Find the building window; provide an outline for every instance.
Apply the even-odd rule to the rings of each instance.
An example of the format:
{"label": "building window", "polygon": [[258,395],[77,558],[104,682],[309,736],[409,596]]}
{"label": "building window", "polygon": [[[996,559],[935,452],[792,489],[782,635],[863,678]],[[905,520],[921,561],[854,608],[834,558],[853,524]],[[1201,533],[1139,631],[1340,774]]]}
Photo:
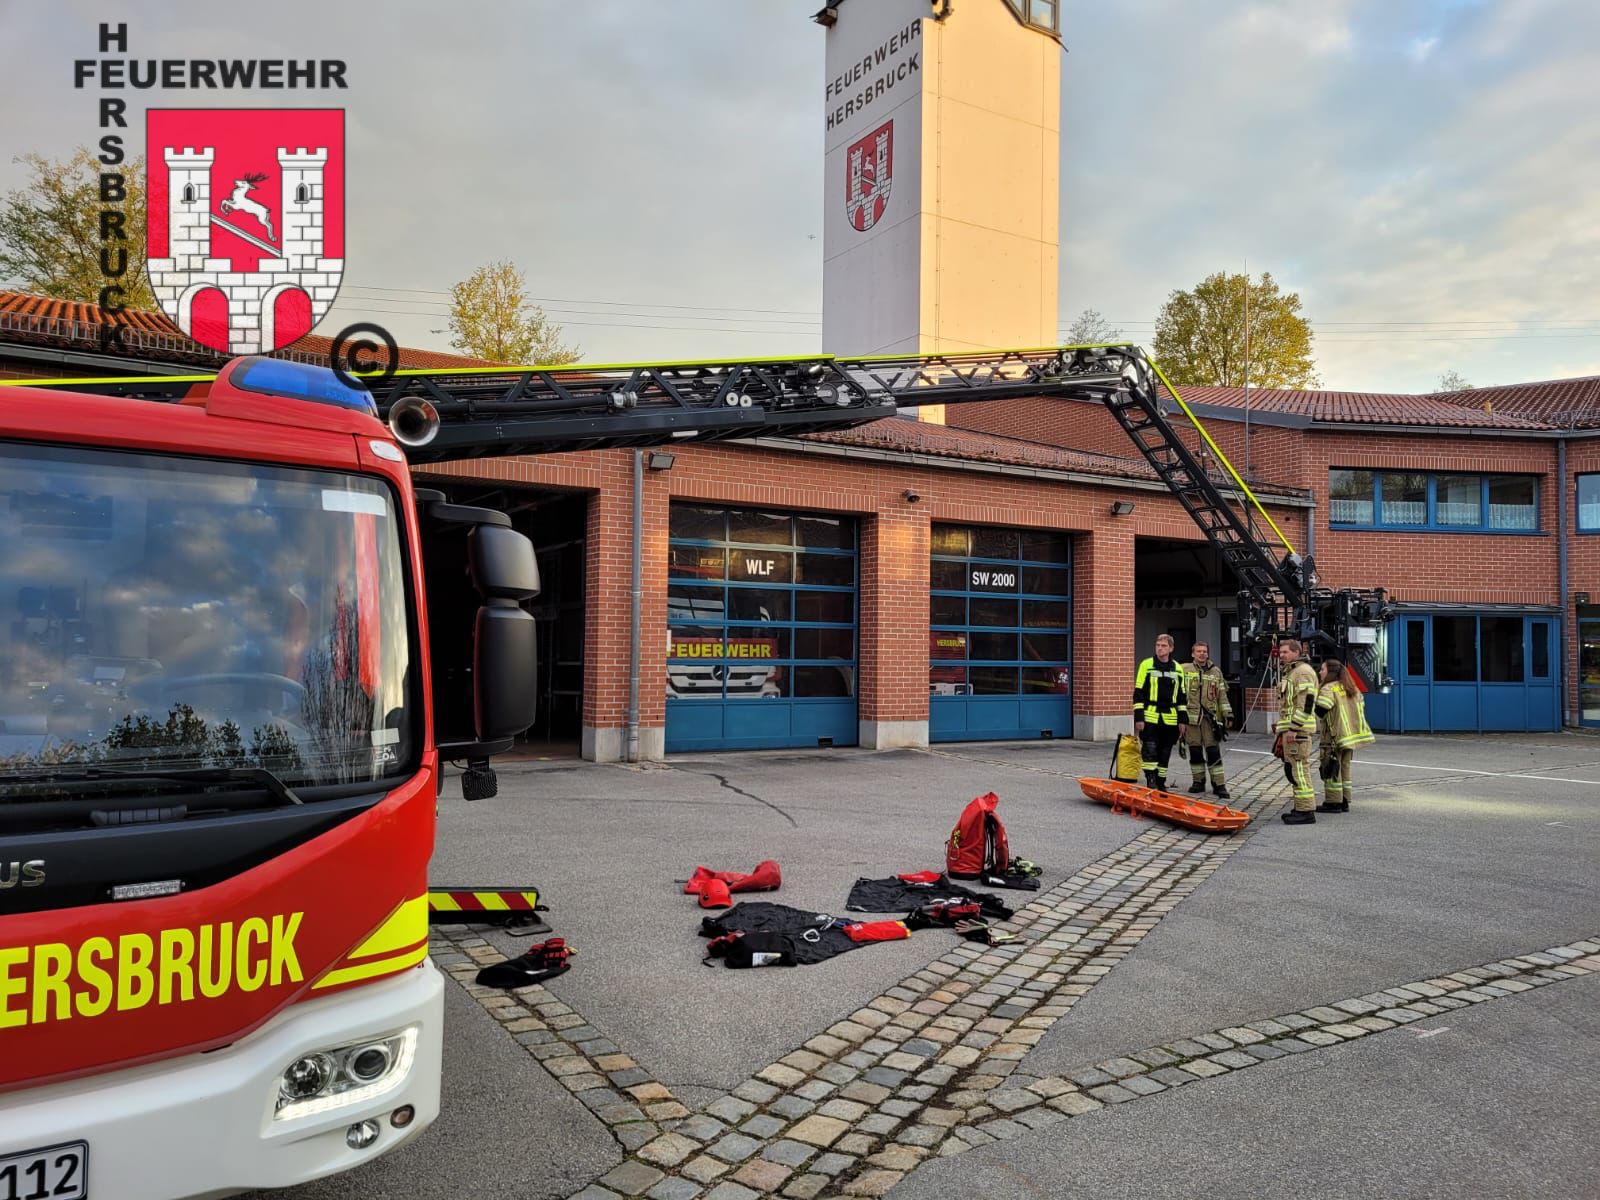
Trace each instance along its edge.
{"label": "building window", "polygon": [[1330,519],[1333,524],[1369,525],[1375,524],[1374,473],[1370,471],[1335,469],[1330,472]]}
{"label": "building window", "polygon": [[1577,476],[1577,529],[1581,532],[1600,532],[1600,474],[1585,474]]}
{"label": "building window", "polygon": [[1065,695],[1070,689],[1071,580],[1069,539],[1061,533],[974,526],[934,525],[931,531],[929,689],[932,696]]}
{"label": "building window", "polygon": [[183,184],[182,195],[182,202],[186,204],[191,204],[195,202],[197,198],[197,190],[194,184],[190,183]]}
{"label": "building window", "polygon": [[309,203],[311,197],[309,185],[303,183],[298,183],[295,188],[294,198],[296,203],[301,204]]}
{"label": "building window", "polygon": [[855,523],[847,518],[673,504],[669,515],[667,696],[674,700],[852,697],[855,693],[857,548]]}
{"label": "building window", "polygon": [[[1538,532],[1538,481],[1536,476],[1406,472],[1334,468],[1329,475],[1329,519],[1331,527],[1519,533]],[[1596,530],[1600,530],[1600,486],[1595,486],[1592,504]]]}
{"label": "building window", "polygon": [[1059,33],[1059,0],[1006,0],[1017,18],[1027,24],[1054,34]]}
{"label": "building window", "polygon": [[1439,476],[1436,484],[1437,500],[1437,518],[1440,525],[1453,527],[1474,528],[1482,525],[1482,477],[1475,475]]}

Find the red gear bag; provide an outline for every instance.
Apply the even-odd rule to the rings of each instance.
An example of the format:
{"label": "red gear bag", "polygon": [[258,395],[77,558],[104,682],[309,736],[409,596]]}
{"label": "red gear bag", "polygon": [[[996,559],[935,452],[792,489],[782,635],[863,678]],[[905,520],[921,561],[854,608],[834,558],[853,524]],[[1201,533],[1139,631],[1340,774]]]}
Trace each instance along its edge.
{"label": "red gear bag", "polygon": [[989,870],[1005,872],[1011,860],[1008,840],[1003,824],[995,812],[999,796],[990,792],[971,801],[962,812],[947,842],[947,874],[950,878],[974,879]]}

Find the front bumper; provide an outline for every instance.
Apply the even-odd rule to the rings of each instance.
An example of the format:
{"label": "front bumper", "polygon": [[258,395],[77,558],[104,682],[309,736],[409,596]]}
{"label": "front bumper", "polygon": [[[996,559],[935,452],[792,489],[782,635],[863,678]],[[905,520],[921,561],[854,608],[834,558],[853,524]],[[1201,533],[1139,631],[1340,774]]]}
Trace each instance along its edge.
{"label": "front bumper", "polygon": [[[429,960],[418,967],[382,981],[291,1006],[249,1036],[223,1049],[0,1096],[0,1154],[80,1140],[88,1141],[88,1196],[123,1200],[181,1200],[232,1195],[248,1189],[284,1187],[352,1168],[409,1140],[433,1121],[439,1110],[443,1024],[443,978]],[[362,1103],[287,1121],[272,1118],[279,1079],[285,1067],[303,1053],[398,1032],[417,1027],[416,1054],[396,1087]],[[355,1151],[346,1144],[347,1127],[370,1117],[381,1131],[373,1145]],[[404,1105],[414,1106],[415,1118],[402,1130],[389,1125],[389,1113]]]}

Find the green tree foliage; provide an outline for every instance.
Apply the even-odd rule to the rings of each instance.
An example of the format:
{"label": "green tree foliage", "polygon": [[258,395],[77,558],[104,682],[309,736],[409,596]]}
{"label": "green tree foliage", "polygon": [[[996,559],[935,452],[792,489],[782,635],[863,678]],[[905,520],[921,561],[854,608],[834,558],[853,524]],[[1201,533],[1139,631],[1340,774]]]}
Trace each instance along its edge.
{"label": "green tree foliage", "polygon": [[1437,386],[1433,389],[1435,393],[1440,393],[1473,390],[1475,386],[1468,381],[1459,372],[1452,368],[1440,376]]}
{"label": "green tree foliage", "polygon": [[[146,219],[144,159],[129,160],[115,168],[103,168],[88,147],[79,147],[68,161],[54,161],[33,153],[17,159],[29,167],[33,176],[27,186],[13,191],[0,203],[0,277],[30,292],[98,305],[102,288],[112,283],[122,287],[121,304],[133,308],[153,309],[157,306],[146,275]],[[100,177],[103,169],[122,174],[126,196],[121,202],[107,202],[100,199]],[[101,237],[101,213],[113,210],[121,213],[124,240]],[[107,277],[102,264],[102,248],[110,256],[104,265],[117,266],[115,255],[125,248],[127,257],[125,274],[115,280]]]}
{"label": "green tree foliage", "polygon": [[1245,311],[1248,286],[1249,338],[1249,384],[1258,387],[1302,389],[1318,385],[1312,353],[1313,334],[1309,320],[1300,315],[1301,303],[1298,293],[1283,294],[1269,273],[1263,273],[1258,282],[1248,282],[1245,275],[1219,272],[1207,277],[1190,291],[1173,291],[1158,315],[1152,354],[1175,384],[1235,386],[1245,385]]}
{"label": "green tree foliage", "polygon": [[1123,338],[1122,330],[1114,327],[1095,309],[1089,308],[1084,310],[1066,331],[1066,345],[1089,345],[1120,342]]}
{"label": "green tree foliage", "polygon": [[562,343],[562,327],[548,320],[542,310],[528,299],[523,273],[507,260],[479,267],[469,278],[452,286],[449,325],[454,348],[479,358],[506,364],[557,364],[577,361],[580,351]]}

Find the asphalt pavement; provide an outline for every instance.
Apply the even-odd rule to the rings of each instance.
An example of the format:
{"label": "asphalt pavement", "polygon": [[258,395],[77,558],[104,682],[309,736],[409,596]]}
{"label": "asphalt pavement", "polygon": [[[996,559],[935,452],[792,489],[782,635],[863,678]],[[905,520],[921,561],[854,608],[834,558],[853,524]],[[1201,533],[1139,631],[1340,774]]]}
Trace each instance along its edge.
{"label": "asphalt pavement", "polygon": [[[701,965],[700,910],[680,885],[695,865],[746,871],[767,857],[782,865],[783,889],[763,899],[839,914],[853,880],[941,866],[944,840],[965,802],[994,789],[1016,853],[1040,863],[1046,890],[1153,825],[1084,800],[1074,777],[1104,774],[1109,745],[1060,743],[965,744],[923,752],[830,751],[681,757],[641,768],[568,762],[519,764],[501,772],[499,796],[468,805],[448,783],[431,877],[437,886],[538,884],[555,930],[580,948],[572,970],[548,988],[692,1108],[716,1099],[951,948],[952,936],[935,930],[796,970],[739,972]],[[1358,757],[1353,812],[1291,829],[1270,816],[1254,823],[1236,852],[1046,1033],[1019,1068],[1026,1077],[1056,1074],[1142,1048],[1600,934],[1600,738],[1385,738]],[[1103,1110],[1032,1135],[918,1167],[891,1196],[1041,1195],[1248,1196],[1597,1195],[1590,1140],[1600,1097],[1595,979],[1583,978]],[[454,983],[449,984],[444,1116],[419,1141],[361,1170],[278,1197],[569,1196],[622,1160],[610,1133]],[[1238,736],[1227,745],[1234,777],[1270,777],[1265,738]],[[492,945],[514,955],[530,938],[492,932]],[[1019,907],[1033,894],[1002,893]]]}

